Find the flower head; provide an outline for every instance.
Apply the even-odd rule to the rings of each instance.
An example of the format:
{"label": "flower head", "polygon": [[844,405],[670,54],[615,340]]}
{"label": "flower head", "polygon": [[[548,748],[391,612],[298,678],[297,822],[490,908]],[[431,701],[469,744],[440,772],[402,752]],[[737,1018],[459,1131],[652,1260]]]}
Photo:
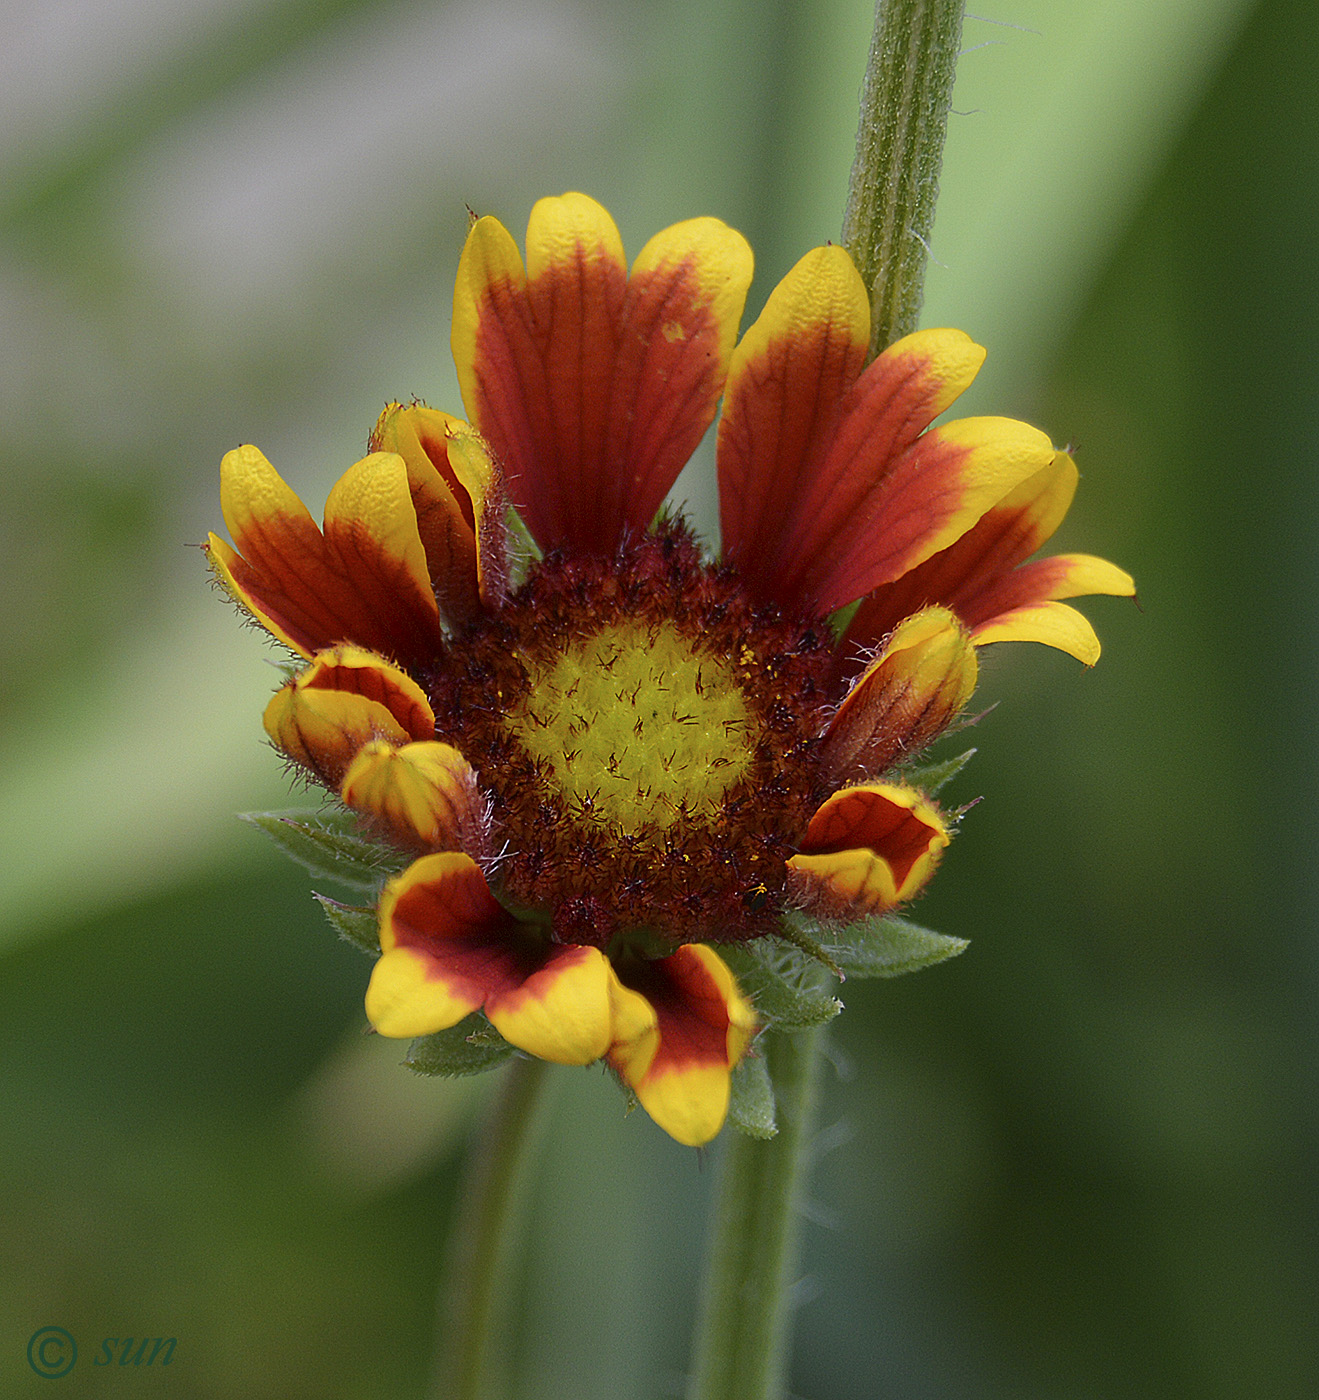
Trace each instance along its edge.
{"label": "flower head", "polygon": [[[255,447],[229,453],[222,468],[222,505],[234,546],[210,537],[213,570],[244,608],[306,663],[270,702],[265,727],[276,746],[411,861],[382,888],[378,911],[381,954],[367,991],[367,1017],[386,1036],[429,1035],[479,1012],[514,1047],[563,1064],[605,1060],[659,1124],[685,1144],[709,1141],[726,1117],[731,1072],[753,1042],[758,1014],[714,945],[752,945],[802,914],[833,930],[886,914],[921,891],[950,840],[950,821],[903,769],[962,712],[976,684],[976,647],[1013,638],[1047,641],[1091,664],[1099,652],[1087,622],[1059,600],[1085,592],[1132,593],[1127,574],[1087,555],[1024,562],[1056,528],[1075,488],[1075,467],[1041,432],[1008,418],[933,423],[973,379],[984,353],[957,330],[918,331],[867,362],[869,300],[846,251],[818,248],[791,270],[739,344],[736,335],[753,268],[746,241],[716,219],[693,219],[657,234],[628,269],[615,224],[595,201],[573,193],[534,206],[524,258],[496,219],[474,221],[459,265],[451,339],[469,423],[419,404],[388,406],[371,436],[370,451],[331,491],[322,530]],[[724,397],[717,444],[723,555],[708,559],[685,525],[656,512]],[[540,556],[517,569],[513,510]],[[859,602],[840,637],[829,616]]]}

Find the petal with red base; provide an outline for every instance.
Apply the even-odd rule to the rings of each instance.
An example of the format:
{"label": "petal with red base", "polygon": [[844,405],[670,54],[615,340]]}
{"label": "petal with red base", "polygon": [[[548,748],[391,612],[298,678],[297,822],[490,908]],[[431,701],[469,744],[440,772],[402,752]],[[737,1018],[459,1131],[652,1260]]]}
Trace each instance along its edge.
{"label": "petal with red base", "polygon": [[507,520],[509,503],[502,472],[490,453],[489,447],[477,432],[458,419],[448,429],[446,444],[450,464],[472,503],[476,521],[476,548],[478,591],[482,602],[492,609],[506,601],[509,589],[509,530]]}
{"label": "petal with red base", "polygon": [[1101,558],[1084,554],[1064,554],[1041,559],[1020,566],[984,590],[977,600],[972,622],[972,638],[978,646],[1006,640],[1037,641],[1060,649],[1091,666],[1099,657],[1100,645],[1089,622],[1079,612],[1057,600],[1097,594],[1135,597],[1135,582],[1127,572]]}
{"label": "petal with red base", "polygon": [[357,587],[368,611],[383,634],[394,636],[392,651],[399,661],[424,667],[433,663],[442,632],[425,553],[420,537],[406,465],[396,453],[376,452],[354,465],[332,488],[325,506],[324,535]]}
{"label": "petal with red base", "polygon": [[926,747],[956,718],[974,693],[978,670],[972,638],[953,613],[943,608],[926,608],[902,621],[848,692],[825,733],[821,756],[823,774],[829,782],[871,777]]}
{"label": "petal with red base", "polygon": [[478,860],[489,855],[489,810],[471,767],[455,748],[435,741],[417,742],[398,747],[381,739],[364,745],[345,772],[339,792],[343,803],[369,817],[399,844],[416,849],[438,851],[459,850]]}
{"label": "petal with red base", "polygon": [[551,943],[542,932],[519,922],[494,899],[476,862],[461,853],[442,853],[423,857],[385,887],[380,906],[380,938],[383,956],[376,965],[365,999],[368,1018],[379,1033],[399,1039],[446,1029],[480,1008],[509,1042],[537,1057],[565,1064],[588,1064],[603,1055],[611,1042],[610,967],[599,949]]}
{"label": "petal with red base", "polygon": [[979,593],[1030,555],[1052,536],[1064,517],[1074,495],[1078,478],[1074,463],[1066,453],[1057,452],[1051,462],[986,511],[976,525],[952,544],[895,580],[875,590],[861,604],[848,627],[844,645],[870,647],[889,633],[903,618],[932,603],[954,609],[968,624],[978,620],[969,614]]}
{"label": "petal with red base", "polygon": [[626,962],[617,971],[619,984],[615,991],[615,1039],[608,1060],[657,1124],[683,1145],[698,1146],[712,1139],[722,1127],[728,1108],[731,1071],[744,1054],[757,1027],[754,1011],[740,992],[732,973],[712,949],[695,944],[682,946],[666,959]]}
{"label": "petal with red base", "polygon": [[1053,535],[1069,508],[1077,486],[1077,470],[1067,453],[1058,452],[1049,464],[997,503],[961,538],[900,578],[874,591],[860,606],[848,627],[843,648],[872,645],[903,617],[931,602],[953,609],[971,629],[977,645],[999,640],[1034,640],[1057,646],[1091,665],[1100,652],[1092,628],[1073,609],[1040,608],[1052,600],[1094,593],[1134,596],[1134,582],[1124,570],[1088,555],[1066,555],[1021,563]]}
{"label": "petal with red base", "polygon": [[762,600],[791,600],[791,593],[778,588],[778,573],[789,561],[796,503],[807,490],[837,427],[840,404],[865,367],[870,327],[869,299],[847,252],[839,247],[825,247],[806,254],[772,292],[760,316],[745,333],[732,358],[717,441],[721,531],[725,557],[739,568],[750,591]]}
{"label": "petal with red base", "polygon": [[726,553],[757,597],[783,604],[832,608],[832,594],[851,585],[849,573],[880,567],[889,553],[911,550],[905,535],[890,541],[908,507],[899,494],[897,514],[879,501],[880,489],[931,422],[967,387],[982,362],[984,351],[958,330],[923,330],[896,343],[865,367],[871,317],[864,287],[845,249],[820,248],[803,258],[778,287],[734,354],[718,445],[722,529]]}
{"label": "petal with red base", "polygon": [[802,596],[821,611],[833,611],[906,573],[965,534],[995,502],[1050,462],[1055,450],[1045,434],[1020,421],[1003,418],[960,419],[926,431],[892,463],[883,479],[839,526],[830,541],[812,554],[800,587]]}
{"label": "petal with red base", "polygon": [[915,895],[930,878],[951,836],[935,806],[917,790],[891,784],[866,784],[837,792],[816,811],[801,842],[801,852],[788,860],[788,891],[809,912],[823,918],[850,921],[886,912]]}
{"label": "petal with red base", "polygon": [[309,666],[273,696],[264,714],[264,725],[271,740],[282,752],[311,771],[322,782],[335,788],[360,747],[379,737],[396,744],[434,737],[434,713],[424,692],[406,673],[365,649],[343,646],[320,651]]}
{"label": "petal with red base", "polygon": [[508,232],[493,218],[476,221],[463,252],[455,294],[452,342],[464,403],[508,475],[510,492],[534,538],[544,547],[566,546],[593,552],[610,552],[626,530],[643,531],[713,417],[751,275],[752,257],[743,238],[715,219],[697,219],[668,229],[647,243],[629,275],[616,225],[601,206],[580,193],[537,202],[528,221],[526,269]]}
{"label": "petal with red base", "polygon": [[354,643],[391,656],[410,667],[432,664],[442,634],[402,458],[378,452],[356,464],[334,487],[327,502],[324,533],[318,529],[305,507],[256,448],[246,445],[225,455],[221,469],[221,504],[236,550],[211,534],[208,555],[221,582],[271,633],[304,656],[336,643]]}
{"label": "petal with red base", "polygon": [[419,404],[407,406],[392,402],[385,408],[370,437],[371,450],[397,453],[406,463],[409,487],[431,582],[442,614],[455,624],[471,620],[480,610],[477,576],[476,526],[471,500],[450,464],[447,443],[450,431],[462,421]]}

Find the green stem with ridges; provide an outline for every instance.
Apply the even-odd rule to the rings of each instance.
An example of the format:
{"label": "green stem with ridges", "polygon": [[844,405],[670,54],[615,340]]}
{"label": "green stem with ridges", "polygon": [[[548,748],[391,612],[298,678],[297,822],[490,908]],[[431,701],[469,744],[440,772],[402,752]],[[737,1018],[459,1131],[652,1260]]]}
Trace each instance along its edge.
{"label": "green stem with ridges", "polygon": [[917,327],[957,59],[960,48],[964,0],[879,0],[862,96],[856,155],[851,173],[842,237],[873,299],[871,355]]}
{"label": "green stem with ridges", "polygon": [[818,1028],[794,1034],[768,1033],[761,1042],[776,1093],[778,1134],[764,1141],[733,1132],[725,1143],[710,1252],[688,1400],[775,1400],[783,1393],[789,1330],[787,1291],[797,1267],[804,1151],[813,1127],[823,1029]]}
{"label": "green stem with ridges", "polygon": [[437,1323],[439,1339],[431,1394],[438,1400],[482,1400],[500,1393],[501,1365],[495,1349],[508,1279],[516,1272],[512,1264],[530,1162],[538,1136],[548,1063],[520,1055],[509,1064],[468,1162],[458,1203],[446,1287],[441,1290],[441,1310]]}

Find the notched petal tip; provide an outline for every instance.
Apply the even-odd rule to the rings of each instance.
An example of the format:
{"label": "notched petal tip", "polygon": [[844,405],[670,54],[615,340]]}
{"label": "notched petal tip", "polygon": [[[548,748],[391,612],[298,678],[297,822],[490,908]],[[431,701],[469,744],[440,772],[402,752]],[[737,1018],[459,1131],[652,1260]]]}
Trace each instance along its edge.
{"label": "notched petal tip", "polygon": [[714,416],[750,278],[751,256],[745,240],[715,219],[696,219],[661,232],[646,245],[629,274],[618,229],[603,207],[583,194],[571,193],[536,202],[527,225],[525,270],[505,230],[481,220],[468,237],[455,294],[454,351],[467,410],[506,476],[508,495],[540,548],[570,547],[588,553],[609,554],[628,531],[643,532]]}
{"label": "notched petal tip", "polygon": [[625,270],[624,248],[616,223],[599,202],[581,192],[569,192],[561,196],[543,197],[534,204],[529,217],[526,237],[528,281],[534,281],[552,269],[573,267],[583,261],[587,263],[604,262]]}

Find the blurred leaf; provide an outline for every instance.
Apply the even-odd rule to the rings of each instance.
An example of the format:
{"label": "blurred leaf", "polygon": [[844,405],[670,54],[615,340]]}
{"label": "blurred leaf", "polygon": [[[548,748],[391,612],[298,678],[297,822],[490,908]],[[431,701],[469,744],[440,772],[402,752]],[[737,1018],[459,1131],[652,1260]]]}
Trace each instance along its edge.
{"label": "blurred leaf", "polygon": [[732,1073],[728,1120],[741,1131],[755,1138],[767,1139],[777,1135],[775,1098],[766,1063],[762,1056],[746,1055]]}
{"label": "blurred leaf", "polygon": [[446,1077],[457,1077],[479,1073],[495,1068],[513,1055],[515,1049],[505,1041],[480,1013],[474,1012],[454,1026],[431,1035],[413,1039],[403,1064],[419,1074]]}
{"label": "blurred leaf", "polygon": [[985,403],[1034,390],[1081,295],[1113,248],[1253,4],[1253,0],[1109,0],[1104,3],[1057,4],[1055,0],[1019,0],[1006,12],[981,21],[968,15],[965,52],[959,70],[941,182],[942,195],[931,243],[934,255],[927,278],[924,325],[965,325],[992,350],[973,393],[986,393]]}
{"label": "blurred leaf", "polygon": [[365,839],[358,834],[356,819],[347,811],[327,808],[243,813],[240,817],[269,835],[285,852],[313,873],[354,887],[375,890],[391,875],[403,868],[408,860],[393,849]]}
{"label": "blurred leaf", "polygon": [[380,952],[377,913],[375,907],[346,905],[313,891],[313,896],[320,904],[328,920],[339,936],[369,955],[378,956]]}

